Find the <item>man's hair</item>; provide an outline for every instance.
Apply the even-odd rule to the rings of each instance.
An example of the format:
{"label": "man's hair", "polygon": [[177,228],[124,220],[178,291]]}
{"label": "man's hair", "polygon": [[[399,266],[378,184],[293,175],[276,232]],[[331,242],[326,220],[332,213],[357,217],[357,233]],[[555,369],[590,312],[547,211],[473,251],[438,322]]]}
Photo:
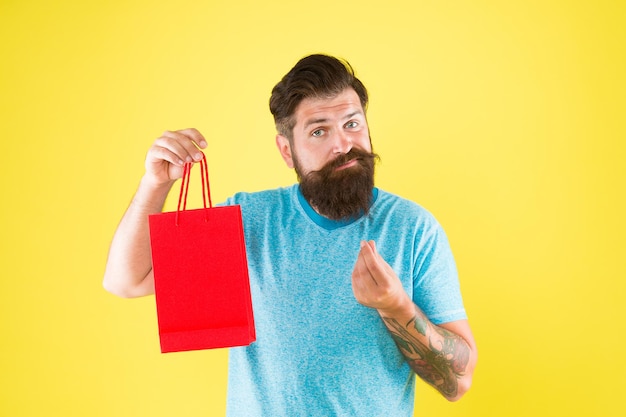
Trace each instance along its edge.
{"label": "man's hair", "polygon": [[302,100],[310,98],[331,98],[339,94],[348,88],[352,88],[357,93],[364,111],[366,111],[368,100],[367,90],[360,80],[355,76],[354,71],[350,64],[345,60],[321,54],[316,54],[302,58],[282,79],[273,89],[270,99],[270,110],[273,115],[278,133],[291,140],[294,127],[296,122],[294,115],[297,107]]}

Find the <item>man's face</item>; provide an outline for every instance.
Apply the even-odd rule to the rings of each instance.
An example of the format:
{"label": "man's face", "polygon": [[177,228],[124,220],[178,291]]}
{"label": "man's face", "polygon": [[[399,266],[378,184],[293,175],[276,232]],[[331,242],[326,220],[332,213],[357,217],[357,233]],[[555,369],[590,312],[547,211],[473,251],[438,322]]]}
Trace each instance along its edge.
{"label": "man's face", "polygon": [[281,135],[277,136],[277,144],[288,167],[295,168],[303,195],[320,214],[330,218],[337,219],[355,216],[368,211],[373,185],[374,164],[376,156],[371,153],[372,149],[365,115],[358,96],[354,90],[348,89],[333,98],[313,98],[303,100],[295,111],[296,124],[293,129],[293,137],[291,141]]}
{"label": "man's face", "polygon": [[[312,98],[304,99],[296,109],[295,114],[296,123],[293,129],[292,136],[293,150],[287,138],[280,136],[284,142],[278,146],[289,168],[295,168],[293,155],[297,153],[297,163],[303,174],[318,170],[341,154],[347,154],[354,146],[368,152],[372,151],[366,118],[358,96],[353,89],[347,89],[333,98]],[[351,166],[347,164],[344,168]],[[283,149],[286,144],[287,149]]]}

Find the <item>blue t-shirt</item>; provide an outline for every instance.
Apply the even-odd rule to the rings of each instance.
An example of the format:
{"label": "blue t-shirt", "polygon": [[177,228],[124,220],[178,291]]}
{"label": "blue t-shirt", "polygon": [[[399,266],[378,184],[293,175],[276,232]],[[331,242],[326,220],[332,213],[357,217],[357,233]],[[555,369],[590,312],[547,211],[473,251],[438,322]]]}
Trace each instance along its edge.
{"label": "blue t-shirt", "polygon": [[415,377],[391,337],[376,310],[360,305],[355,299],[351,285],[351,276],[362,240],[375,240],[378,251],[400,277],[407,292],[431,320],[437,324],[466,318],[458,282],[456,267],[445,233],[432,215],[416,204],[376,188],[369,215],[350,221],[332,221],[317,214],[302,196],[297,185],[289,187],[254,193],[240,193],[227,200],[226,204],[240,204],[242,210],[257,340],[249,346],[230,349],[227,412],[228,417],[368,416],[400,417],[412,415]]}

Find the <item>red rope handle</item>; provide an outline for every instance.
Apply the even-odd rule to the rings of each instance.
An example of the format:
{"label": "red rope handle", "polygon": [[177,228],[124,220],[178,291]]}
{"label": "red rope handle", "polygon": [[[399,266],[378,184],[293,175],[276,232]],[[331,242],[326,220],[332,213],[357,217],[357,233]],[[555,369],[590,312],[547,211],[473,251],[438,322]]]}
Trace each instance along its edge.
{"label": "red rope handle", "polygon": [[[178,203],[176,218],[176,226],[179,225],[180,212],[186,210],[189,185],[191,168],[193,167],[193,163],[185,163],[183,169],[183,173]],[[210,190],[208,174],[208,166],[205,154],[201,152],[202,154],[202,160],[200,161],[202,182],[203,204],[206,211],[207,207],[207,201],[208,199],[209,208],[213,208],[210,194]],[[205,211],[205,221],[208,221],[208,212]],[[181,202],[182,204],[182,211],[181,208]]]}
{"label": "red rope handle", "polygon": [[183,211],[186,209],[188,190],[189,187],[190,173],[192,167],[192,163],[185,163],[183,169],[183,174],[181,183],[181,187],[179,195],[177,210],[176,219],[176,226],[180,225],[179,224],[179,218],[181,210],[181,201],[183,205]]}
{"label": "red rope handle", "polygon": [[211,199],[209,182],[208,171],[208,165],[206,159],[206,157],[203,152],[202,156],[203,158],[201,162],[202,189],[203,193],[203,198],[204,208],[207,208],[207,199],[208,197],[209,208],[212,208],[212,203]]}

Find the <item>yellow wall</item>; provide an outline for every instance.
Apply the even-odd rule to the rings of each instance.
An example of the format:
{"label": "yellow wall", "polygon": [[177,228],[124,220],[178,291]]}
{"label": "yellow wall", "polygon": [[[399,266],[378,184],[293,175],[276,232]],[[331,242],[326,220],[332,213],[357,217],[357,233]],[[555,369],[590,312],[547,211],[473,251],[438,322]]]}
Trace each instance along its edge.
{"label": "yellow wall", "polygon": [[624,416],[626,409],[621,399],[626,371],[623,300],[625,291],[624,185],[625,9],[620,1],[312,1],[112,1],[106,2],[33,0],[0,2],[0,182],[2,195],[0,269],[0,416],[211,416],[224,414],[226,350],[160,355],[153,298],[121,301],[100,288],[109,240],[141,176],[146,149],[163,130],[195,126],[208,136],[213,197],[217,202],[236,191],[271,188],[295,181],[274,149],[274,129],[267,105],[270,88],[304,54],[324,52],[347,57],[371,92],[370,123],[376,150],[383,156],[376,179],[379,186],[419,202],[435,214],[447,230],[457,258],[466,302],[481,354],[473,389],[460,403],[448,404],[423,384],[418,385],[416,416]]}

